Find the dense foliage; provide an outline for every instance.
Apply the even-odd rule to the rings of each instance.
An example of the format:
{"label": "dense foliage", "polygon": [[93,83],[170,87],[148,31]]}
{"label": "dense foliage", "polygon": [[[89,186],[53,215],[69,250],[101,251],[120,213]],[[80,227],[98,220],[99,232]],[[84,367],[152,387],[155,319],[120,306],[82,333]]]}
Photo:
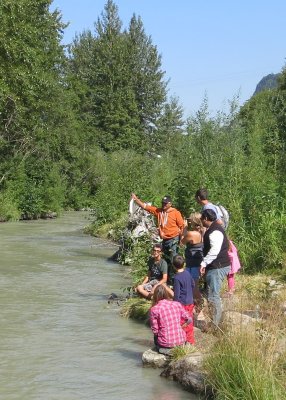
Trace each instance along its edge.
{"label": "dense foliage", "polygon": [[145,200],[158,204],[161,197],[167,193],[173,196],[176,205],[185,215],[198,207],[194,200],[194,191],[203,186],[209,189],[213,202],[221,202],[231,214],[230,235],[239,248],[244,266],[248,271],[282,268],[285,264],[286,218],[285,213],[286,69],[281,72],[277,89],[264,91],[254,96],[239,110],[233,101],[228,114],[219,113],[214,117],[209,115],[206,99],[196,114],[184,121],[182,108],[178,99],[167,96],[168,86],[158,50],[146,33],[141,18],[133,15],[128,27],[123,29],[116,4],[112,0],[108,0],[102,13],[95,23],[94,32],[85,31],[78,35],[66,49],[61,43],[65,26],[59,11],[50,12],[51,0],[2,0],[0,4],[0,155],[0,219],[36,218],[50,211],[72,208],[90,207],[94,209],[94,224],[112,223],[126,213],[130,193],[134,191]]}

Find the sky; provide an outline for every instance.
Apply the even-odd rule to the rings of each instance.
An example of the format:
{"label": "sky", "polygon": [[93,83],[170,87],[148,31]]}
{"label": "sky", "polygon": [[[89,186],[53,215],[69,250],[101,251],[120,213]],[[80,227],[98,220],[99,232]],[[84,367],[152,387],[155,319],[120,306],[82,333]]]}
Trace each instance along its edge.
{"label": "sky", "polygon": [[[286,11],[286,0],[280,0],[125,0],[114,0],[118,8],[119,16],[123,23],[123,28],[127,28],[133,13],[141,17],[146,34],[152,38],[152,42],[157,48],[162,57],[162,68],[165,72],[165,78],[170,80],[168,87],[170,96],[178,97],[186,116],[194,115],[201,105],[203,100],[207,95],[210,113],[214,114],[218,111],[228,111],[230,102],[238,96],[240,106],[251,97],[259,81],[266,75],[280,72],[285,65],[286,55],[286,25],[285,21]],[[65,44],[71,43],[75,35],[88,29],[94,32],[94,23],[104,10],[105,0],[53,0],[52,9],[56,8],[62,12],[62,21],[70,23],[65,31],[63,40]]]}

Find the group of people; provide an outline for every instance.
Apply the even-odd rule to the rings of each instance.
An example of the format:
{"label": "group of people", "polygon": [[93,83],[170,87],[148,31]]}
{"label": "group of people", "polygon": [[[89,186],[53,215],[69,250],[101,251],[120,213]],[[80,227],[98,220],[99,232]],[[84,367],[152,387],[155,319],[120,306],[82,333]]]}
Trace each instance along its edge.
{"label": "group of people", "polygon": [[[207,291],[207,298],[212,315],[212,322],[216,327],[221,320],[222,312],[220,293],[223,280],[227,277],[230,296],[234,290],[234,274],[240,267],[235,246],[227,237],[222,214],[219,212],[219,208],[208,200],[208,190],[199,188],[195,195],[195,200],[202,206],[201,213],[192,213],[185,221],[178,209],[172,207],[172,200],[170,196],[163,197],[161,207],[151,206],[139,199],[136,195],[132,194],[133,200],[141,207],[156,217],[161,243],[155,243],[152,249],[152,253],[148,263],[148,273],[144,280],[136,289],[139,295],[152,300],[152,306],[150,312],[150,321],[156,347],[161,352],[169,351],[169,349],[187,342],[194,344],[193,323],[193,311],[195,304],[198,308],[202,301],[202,297],[199,285],[200,277],[204,278]],[[185,257],[178,254],[180,244],[185,246]]]}

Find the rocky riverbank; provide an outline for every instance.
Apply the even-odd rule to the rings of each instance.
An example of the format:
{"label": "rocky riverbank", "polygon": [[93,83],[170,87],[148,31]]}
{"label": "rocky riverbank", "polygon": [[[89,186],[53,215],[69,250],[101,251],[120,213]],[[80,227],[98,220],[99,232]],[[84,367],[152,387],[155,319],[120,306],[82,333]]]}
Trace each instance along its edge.
{"label": "rocky riverbank", "polygon": [[[273,317],[270,311],[266,314],[262,305],[250,308],[246,306],[247,303],[241,293],[232,296],[223,298],[223,320],[221,325],[221,329],[204,332],[208,319],[207,305],[202,312],[195,317],[195,338],[196,342],[195,346],[191,346],[186,355],[175,359],[171,356],[167,356],[159,353],[153,349],[147,349],[142,356],[142,362],[144,367],[161,368],[160,376],[177,381],[188,391],[202,395],[204,397],[209,397],[213,396],[214,389],[209,383],[209,372],[206,366],[206,361],[216,347],[216,343],[222,340],[228,341],[239,335],[245,335],[250,338],[255,337],[259,340],[265,340],[268,345],[273,347],[272,351],[274,360],[278,360],[286,355],[286,337],[282,327],[278,336],[269,328],[270,321]],[[285,290],[285,286],[273,280],[268,289],[276,296]],[[286,320],[286,302],[278,302],[276,313]]]}

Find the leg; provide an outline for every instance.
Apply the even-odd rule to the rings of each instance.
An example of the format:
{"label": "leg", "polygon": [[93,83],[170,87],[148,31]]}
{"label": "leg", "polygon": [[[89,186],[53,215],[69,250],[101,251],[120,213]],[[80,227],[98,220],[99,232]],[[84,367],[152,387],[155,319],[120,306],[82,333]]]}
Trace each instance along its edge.
{"label": "leg", "polygon": [[195,283],[194,292],[193,290],[194,299],[196,306],[202,303],[202,296],[199,288],[200,270],[199,272],[200,267],[188,267],[187,269],[190,273]]}
{"label": "leg", "polygon": [[[194,326],[193,321],[190,324],[184,327],[183,328],[186,334],[186,341],[189,343],[193,344],[195,343],[194,334]],[[193,320],[193,314],[194,305],[192,304],[190,305],[183,305],[183,306],[188,313],[189,313]],[[184,320],[180,322],[183,324],[185,322]]]}
{"label": "leg", "polygon": [[227,275],[229,273],[230,267],[227,267],[215,269],[211,269],[207,271],[206,280],[208,288],[208,301],[213,308],[213,324],[218,325],[221,319],[222,311],[220,293],[221,287],[223,280]]}
{"label": "leg", "polygon": [[144,290],[144,285],[139,285],[138,287],[137,285],[136,292],[138,292],[142,297],[146,298],[150,298],[150,292],[145,289]]}
{"label": "leg", "polygon": [[173,260],[174,256],[178,253],[179,245],[179,237],[175,237],[175,238],[163,240],[163,252],[164,258],[166,261],[168,265],[168,282],[169,284],[173,284],[174,271],[173,268]]}
{"label": "leg", "polygon": [[234,291],[235,282],[234,278],[234,274],[228,274],[227,277],[228,285],[228,289],[229,293],[233,293]]}

